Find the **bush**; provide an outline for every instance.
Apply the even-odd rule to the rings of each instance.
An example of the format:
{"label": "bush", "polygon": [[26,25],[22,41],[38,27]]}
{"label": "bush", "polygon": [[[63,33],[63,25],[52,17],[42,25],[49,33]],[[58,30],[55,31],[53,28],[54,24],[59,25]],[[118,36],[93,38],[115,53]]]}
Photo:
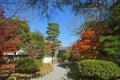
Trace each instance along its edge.
{"label": "bush", "polygon": [[18,60],[16,63],[16,65],[18,72],[23,73],[33,73],[39,71],[39,68],[35,63],[33,59],[24,59],[22,60]]}
{"label": "bush", "polygon": [[114,63],[110,61],[98,60],[84,60],[79,62],[78,61],[77,66],[82,77],[86,77],[93,80],[100,80],[98,79],[103,80],[114,79],[119,76],[120,76],[120,69],[117,64]]}

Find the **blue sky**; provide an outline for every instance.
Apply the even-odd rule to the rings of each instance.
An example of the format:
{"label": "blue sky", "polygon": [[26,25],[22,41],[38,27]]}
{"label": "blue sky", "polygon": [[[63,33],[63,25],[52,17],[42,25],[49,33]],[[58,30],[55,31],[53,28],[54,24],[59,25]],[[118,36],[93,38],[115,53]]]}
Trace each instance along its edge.
{"label": "blue sky", "polygon": [[[64,12],[58,12],[58,14],[54,15],[55,16],[48,21],[51,22],[55,22],[59,24],[60,28],[60,32],[61,32],[58,37],[58,39],[62,42],[61,45],[65,47],[68,46],[72,45],[79,37],[76,35],[75,34],[75,29],[81,25],[81,23],[82,25],[84,21],[84,17],[83,15],[75,16],[73,12],[71,12],[70,8],[66,8],[62,11]],[[30,22],[28,22],[28,23],[30,27],[30,31],[32,31],[32,32],[36,30],[39,30],[45,37],[47,36],[46,33],[47,28],[48,24],[48,22],[44,21],[42,21],[38,18],[30,20]],[[24,14],[25,15],[30,13],[26,11],[27,12],[25,12],[21,14],[17,14],[17,16],[21,17],[19,18],[24,18]],[[11,13],[10,12],[6,12],[6,16],[10,16]],[[10,6],[13,8],[15,7]]]}
{"label": "blue sky", "polygon": [[[75,34],[75,29],[81,25],[81,23],[82,25],[84,21],[84,17],[82,15],[76,16],[68,9],[64,10],[63,12],[59,12],[58,14],[54,16],[55,17],[48,22],[54,22],[55,22],[59,24],[60,30],[61,33],[59,34],[58,39],[62,42],[61,45],[65,47],[68,46],[72,45],[72,43],[76,41],[77,38],[78,40],[78,36],[76,35]],[[41,20],[38,19],[34,20],[30,22],[29,23],[29,24],[31,28],[30,29],[31,31],[38,30],[45,36],[47,36],[45,32],[46,32],[48,24],[47,23],[47,22],[39,21]]]}

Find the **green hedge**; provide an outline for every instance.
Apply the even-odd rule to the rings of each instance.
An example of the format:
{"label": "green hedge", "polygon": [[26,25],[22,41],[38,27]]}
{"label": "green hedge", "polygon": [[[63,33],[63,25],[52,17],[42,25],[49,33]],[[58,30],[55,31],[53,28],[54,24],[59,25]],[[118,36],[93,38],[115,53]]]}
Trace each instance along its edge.
{"label": "green hedge", "polygon": [[120,76],[120,69],[117,64],[114,63],[110,61],[98,60],[84,60],[79,62],[78,61],[77,66],[78,68],[81,76],[84,77],[86,77],[93,80],[103,80],[114,79],[119,76]]}
{"label": "green hedge", "polygon": [[39,68],[33,59],[30,59],[26,58],[28,59],[18,60],[16,63],[16,67],[18,72],[23,73],[33,73],[39,71]]}

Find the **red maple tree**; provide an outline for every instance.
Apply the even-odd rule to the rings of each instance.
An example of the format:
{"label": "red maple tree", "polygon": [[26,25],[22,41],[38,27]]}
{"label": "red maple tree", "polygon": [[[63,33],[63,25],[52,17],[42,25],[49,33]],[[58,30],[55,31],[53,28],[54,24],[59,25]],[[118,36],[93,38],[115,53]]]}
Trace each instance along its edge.
{"label": "red maple tree", "polygon": [[87,28],[85,31],[81,32],[81,38],[76,41],[73,45],[72,47],[73,53],[72,55],[76,56],[78,59],[83,58],[95,58],[100,54],[99,50],[101,50],[102,46],[99,41],[99,39],[102,34],[110,33],[113,32],[109,29],[105,27],[101,26],[101,27],[94,28],[90,29],[92,28]]}
{"label": "red maple tree", "polygon": [[0,9],[0,51],[1,55],[4,51],[8,51],[6,52],[10,51],[14,51],[18,50],[18,44],[19,46],[22,42],[19,37],[19,35],[18,31],[19,25],[12,23],[12,21],[6,19],[4,15],[4,11],[1,7]]}

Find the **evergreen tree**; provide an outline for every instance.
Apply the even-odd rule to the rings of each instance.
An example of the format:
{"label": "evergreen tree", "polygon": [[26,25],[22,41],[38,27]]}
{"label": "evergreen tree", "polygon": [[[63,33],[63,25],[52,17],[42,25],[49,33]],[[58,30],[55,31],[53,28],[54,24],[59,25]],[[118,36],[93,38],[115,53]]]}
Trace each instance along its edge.
{"label": "evergreen tree", "polygon": [[41,59],[46,53],[45,51],[46,47],[44,39],[44,36],[38,31],[34,31],[36,32],[32,32],[30,33],[31,39],[27,45],[25,47],[31,58],[37,58]]}
{"label": "evergreen tree", "polygon": [[102,49],[108,53],[108,54],[114,56],[112,57],[117,57],[115,56],[120,57],[120,21],[119,23],[120,19],[120,11],[119,13],[120,5],[120,1],[116,0],[118,1],[116,3],[112,5],[110,10],[111,10],[109,18],[110,18],[109,21],[109,26],[107,26],[113,30],[112,33],[112,34],[105,35],[101,36],[100,40],[103,45],[104,45],[104,49]]}
{"label": "evergreen tree", "polygon": [[60,32],[59,25],[58,23],[48,23],[47,31],[46,32],[48,36],[47,35],[46,40],[51,41],[52,45],[52,53],[54,54],[55,58],[58,50],[58,48],[59,44],[60,46],[61,41],[58,40],[58,36]]}

